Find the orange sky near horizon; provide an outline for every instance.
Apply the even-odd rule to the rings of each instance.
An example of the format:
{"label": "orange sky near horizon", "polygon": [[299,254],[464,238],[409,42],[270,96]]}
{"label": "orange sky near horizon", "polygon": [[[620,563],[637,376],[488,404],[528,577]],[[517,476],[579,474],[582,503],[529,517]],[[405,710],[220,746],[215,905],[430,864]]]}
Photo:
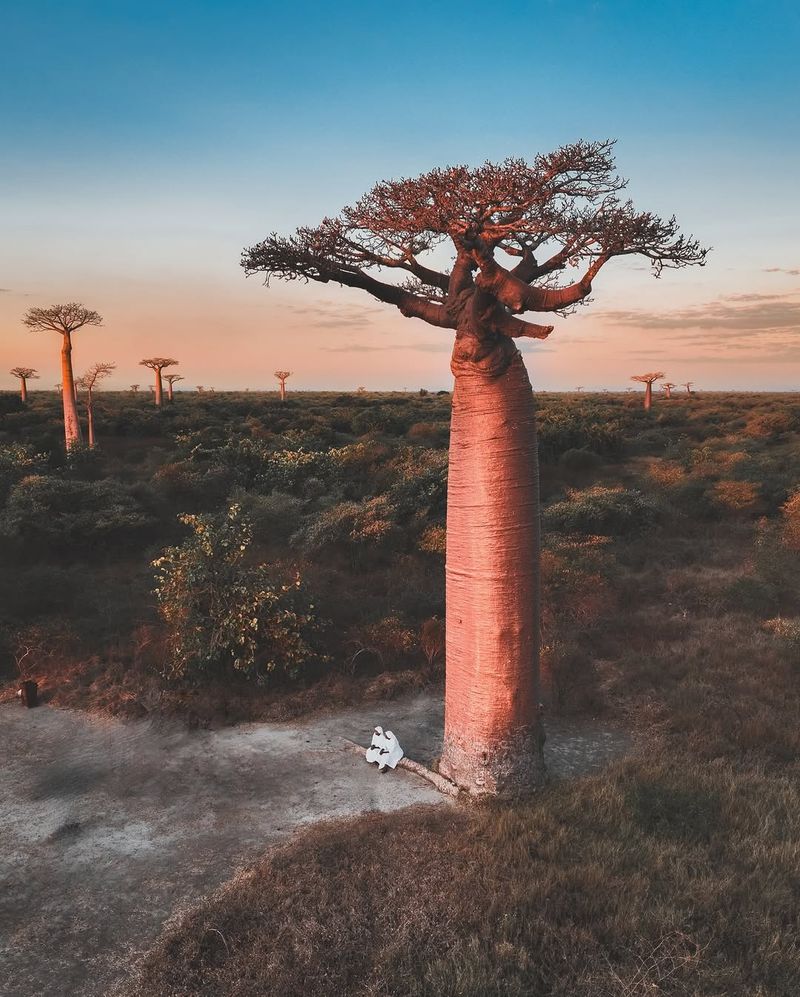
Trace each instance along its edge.
{"label": "orange sky near horizon", "polygon": [[[0,293],[0,360],[2,373],[19,364],[35,367],[41,375],[29,388],[50,390],[59,379],[59,337],[54,333],[31,333],[20,321],[27,308],[75,298],[103,314],[104,326],[79,330],[74,337],[74,367],[77,375],[97,360],[115,361],[118,370],[103,384],[107,389],[123,389],[134,383],[147,384],[151,374],[137,363],[144,356],[163,355],[179,359],[183,390],[201,384],[221,390],[274,390],[274,369],[292,369],[292,389],[351,390],[361,384],[372,390],[451,388],[449,360],[453,334],[401,316],[394,309],[350,288],[273,281],[269,289],[234,268],[226,278],[151,280],[68,280]],[[656,281],[644,265],[618,261],[596,282],[593,302],[567,317],[552,316],[555,331],[546,342],[521,344],[533,385],[540,390],[570,390],[574,387],[624,389],[631,374],[661,369],[675,382],[690,380],[707,389],[800,390],[800,346],[795,329],[800,319],[800,274],[764,268],[748,277],[729,274],[728,290],[713,272],[713,256],[708,268],[666,272]],[[0,379],[3,389],[14,389],[16,380],[7,374]]]}

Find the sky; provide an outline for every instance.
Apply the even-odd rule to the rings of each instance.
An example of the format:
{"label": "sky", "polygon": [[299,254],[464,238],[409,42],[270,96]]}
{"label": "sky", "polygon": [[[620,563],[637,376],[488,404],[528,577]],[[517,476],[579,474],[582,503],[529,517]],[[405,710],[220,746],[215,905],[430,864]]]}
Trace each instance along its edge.
{"label": "sky", "polygon": [[712,248],[706,267],[665,272],[657,281],[636,258],[611,262],[596,280],[591,303],[562,319],[547,342],[522,347],[535,389],[627,388],[629,375],[653,369],[709,389],[800,390],[800,168],[800,7],[794,2],[591,0],[458,0],[394,3],[171,0],[0,0],[0,388],[13,388],[10,366],[35,366],[42,377],[30,387],[49,390],[60,379],[58,336],[28,331],[20,321],[28,308],[76,299],[103,314],[104,325],[75,333],[74,364],[78,375],[96,360],[118,364],[108,388],[148,383],[141,357],[175,356],[189,387],[272,389],[276,368],[292,369],[295,389],[449,389],[452,333],[406,318],[355,289],[244,278],[240,251],[276,231],[283,234],[337,212],[381,179],[415,175],[436,166],[533,156],[578,139],[616,138],[617,165],[637,208],[677,217],[683,230]]}

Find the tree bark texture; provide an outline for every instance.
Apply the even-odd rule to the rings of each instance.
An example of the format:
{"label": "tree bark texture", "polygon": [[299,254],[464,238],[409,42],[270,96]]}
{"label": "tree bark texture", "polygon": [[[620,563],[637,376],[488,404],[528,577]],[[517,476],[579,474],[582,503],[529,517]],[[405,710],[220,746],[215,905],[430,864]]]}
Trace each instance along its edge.
{"label": "tree bark texture", "polygon": [[88,446],[91,448],[95,446],[94,420],[93,417],[93,404],[92,389],[88,388],[87,407],[87,419],[88,441]]}
{"label": "tree bark texture", "polygon": [[540,552],[538,452],[532,390],[521,356],[514,348],[514,359],[498,374],[479,364],[454,362],[455,386],[453,395],[448,487],[446,573],[446,675],[444,751],[439,767],[442,774],[471,793],[510,796],[528,793],[544,781],[543,732],[539,711],[539,556]]}
{"label": "tree bark texture", "polygon": [[163,389],[161,369],[159,368],[155,368],[155,404],[157,407],[161,407],[163,402]]}
{"label": "tree bark texture", "polygon": [[65,437],[66,447],[69,450],[81,441],[81,431],[76,402],[76,388],[73,375],[71,356],[72,349],[70,333],[64,333],[61,354],[62,384],[62,393]]}
{"label": "tree bark texture", "polygon": [[27,383],[25,377],[20,377],[20,392],[21,400],[23,403],[27,402],[28,393],[27,392]]}
{"label": "tree bark texture", "polygon": [[647,382],[646,384],[644,400],[644,410],[648,412],[651,408],[652,400],[652,382]]}

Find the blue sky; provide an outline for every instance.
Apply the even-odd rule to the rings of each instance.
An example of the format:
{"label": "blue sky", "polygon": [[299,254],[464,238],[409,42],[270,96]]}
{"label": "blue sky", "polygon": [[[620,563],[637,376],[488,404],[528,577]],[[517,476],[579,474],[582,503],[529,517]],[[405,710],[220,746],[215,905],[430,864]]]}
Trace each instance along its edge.
{"label": "blue sky", "polygon": [[534,383],[544,388],[624,386],[627,373],[652,366],[711,387],[794,388],[800,384],[800,254],[796,240],[800,13],[791,3],[508,2],[376,3],[46,2],[4,2],[0,54],[0,359],[7,365],[27,362],[55,380],[57,344],[34,337],[18,321],[28,306],[76,297],[105,314],[105,327],[76,336],[76,368],[104,358],[119,362],[118,384],[136,380],[136,359],[154,352],[180,356],[188,380],[220,387],[268,386],[275,367],[292,367],[297,387],[448,386],[447,344],[442,333],[399,317],[352,290],[245,282],[237,261],[243,245],[334,212],[380,178],[413,174],[437,165],[534,154],[578,138],[617,137],[617,161],[637,205],[670,215],[715,249],[705,270],[668,273],[658,282],[630,264],[620,264],[595,286],[595,300],[528,357]]}

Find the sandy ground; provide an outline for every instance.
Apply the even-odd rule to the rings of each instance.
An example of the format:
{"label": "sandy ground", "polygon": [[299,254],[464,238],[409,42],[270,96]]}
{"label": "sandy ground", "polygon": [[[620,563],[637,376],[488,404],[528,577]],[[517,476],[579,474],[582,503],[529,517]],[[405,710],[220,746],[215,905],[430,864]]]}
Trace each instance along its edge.
{"label": "sandy ground", "polygon": [[[410,758],[429,763],[439,752],[442,726],[441,695],[426,693],[381,705],[373,704],[303,722],[254,724],[214,731],[189,731],[172,723],[119,722],[41,706],[29,711],[16,704],[0,705],[0,994],[4,997],[102,996],[158,934],[166,918],[225,881],[264,850],[309,822],[373,811],[389,811],[419,803],[449,803],[426,782],[403,770],[381,775],[342,743],[343,736],[367,744],[375,722],[394,730]],[[595,770],[627,747],[626,735],[586,724],[548,723],[547,762],[554,778]]]}

